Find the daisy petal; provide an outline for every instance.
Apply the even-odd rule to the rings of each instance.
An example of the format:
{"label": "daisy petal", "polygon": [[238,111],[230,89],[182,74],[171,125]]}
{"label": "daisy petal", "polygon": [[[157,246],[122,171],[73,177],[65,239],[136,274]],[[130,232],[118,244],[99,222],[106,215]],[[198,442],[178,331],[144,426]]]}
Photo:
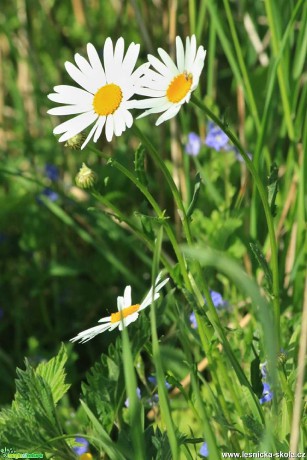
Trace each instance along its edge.
{"label": "daisy petal", "polygon": [[168,53],[164,52],[166,51],[161,48],[158,48],[158,52],[165,65],[166,65],[168,69],[170,69],[173,75],[177,75],[179,73],[178,70],[178,69],[171,58]]}
{"label": "daisy petal", "polygon": [[148,55],[148,60],[153,67],[162,75],[170,79],[172,79],[173,75],[173,73],[159,60],[155,57],[151,55]]}
{"label": "daisy petal", "polygon": [[177,66],[180,73],[181,73],[185,70],[184,67],[184,49],[182,41],[180,37],[178,35],[176,38],[176,50]]}
{"label": "daisy petal", "polygon": [[[69,123],[66,128],[68,130],[59,138],[59,142],[63,142],[66,141],[87,128],[90,125],[97,119],[97,115],[93,113],[88,112],[88,113],[81,114],[74,118],[64,123],[68,123]],[[61,124],[58,128],[63,125],[65,124]],[[77,120],[78,117],[80,117],[78,121]],[[63,128],[62,126],[61,131]]]}
{"label": "daisy petal", "polygon": [[111,83],[113,78],[113,64],[114,60],[113,53],[113,44],[111,38],[108,37],[105,42],[103,54],[104,58],[104,66],[106,77],[106,81],[107,83]]}
{"label": "daisy petal", "polygon": [[105,73],[101,63],[101,61],[97,52],[94,46],[90,43],[87,46],[87,51],[89,60],[92,67],[94,71],[98,74],[99,78],[101,81],[101,86],[105,85],[106,81]]}
{"label": "daisy petal", "polygon": [[161,123],[174,117],[179,111],[181,107],[181,104],[178,104],[178,106],[172,106],[161,115],[156,122],[156,126],[160,125]]}
{"label": "daisy petal", "polygon": [[95,92],[95,88],[92,83],[76,66],[71,63],[67,61],[66,63],[65,61],[65,67],[68,73],[72,79],[76,81],[79,85],[89,92],[94,93]]}
{"label": "daisy petal", "polygon": [[105,130],[106,134],[106,138],[108,142],[111,142],[113,137],[114,130],[114,126],[113,115],[109,115],[106,120],[106,125]]}
{"label": "daisy petal", "polygon": [[124,75],[130,76],[134,68],[139,54],[140,46],[139,44],[131,43],[126,53],[126,55],[123,61],[122,67],[122,71]]}
{"label": "daisy petal", "polygon": [[54,87],[55,93],[50,93],[47,97],[54,102],[65,104],[76,104],[76,101],[80,101],[85,102],[88,104],[92,104],[93,98],[92,94],[79,88],[76,88],[72,86],[66,85],[62,85]]}
{"label": "daisy petal", "polygon": [[100,116],[102,117],[99,117],[97,125],[97,129],[94,136],[93,141],[96,142],[100,136],[106,120],[106,117],[104,116]]}
{"label": "daisy petal", "polygon": [[92,107],[87,105],[84,106],[80,105],[70,105],[66,106],[62,106],[51,109],[47,111],[48,114],[55,115],[69,115],[81,113],[88,112],[92,110]]}
{"label": "daisy petal", "polygon": [[125,307],[128,307],[132,305],[131,296],[131,286],[127,286],[125,289],[124,294],[124,303]]}
{"label": "daisy petal", "polygon": [[78,53],[74,55],[75,61],[79,68],[82,73],[85,74],[87,78],[89,78],[94,70],[92,68],[86,59],[79,54]]}

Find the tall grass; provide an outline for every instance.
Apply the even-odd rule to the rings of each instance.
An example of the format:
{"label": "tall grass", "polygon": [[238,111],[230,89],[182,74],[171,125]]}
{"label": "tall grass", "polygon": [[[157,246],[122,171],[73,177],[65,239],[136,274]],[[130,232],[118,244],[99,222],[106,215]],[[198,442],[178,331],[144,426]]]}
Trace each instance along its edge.
{"label": "tall grass", "polygon": [[[43,0],[19,0],[3,3],[0,14],[0,267],[1,271],[0,328],[2,339],[0,350],[0,448],[24,452],[43,452],[46,458],[74,458],[75,437],[89,440],[89,458],[132,459],[171,459],[222,458],[222,453],[303,452],[306,444],[304,365],[306,357],[306,218],[304,206],[306,198],[306,74],[304,68],[307,45],[306,25],[307,7],[303,0],[251,2],[223,0],[126,1],[50,2]],[[176,34],[183,38],[194,33],[207,52],[204,72],[190,104],[184,106],[176,118],[156,128],[154,115],[134,122],[133,128],[108,144],[103,134],[95,147],[92,141],[84,150],[72,150],[59,144],[51,129],[59,122],[45,113],[50,107],[47,95],[56,84],[71,84],[63,66],[77,52],[84,56],[88,41],[101,51],[106,38],[123,36],[126,44],[133,41],[141,44],[140,63],[160,46],[173,54]],[[107,332],[82,345],[69,343],[69,339],[116,310],[116,298],[129,283],[133,288],[133,303],[140,302],[160,271],[171,278],[157,301],[123,332]],[[204,143],[212,120],[227,134],[236,151],[216,151]],[[99,177],[94,189],[83,191],[75,185],[74,178],[84,161]],[[200,136],[202,143],[198,156],[188,156],[185,148],[190,131]],[[212,291],[221,293],[224,302],[217,307]],[[271,385],[269,395],[263,394],[263,383]],[[56,165],[56,178],[49,174],[50,165]]]}

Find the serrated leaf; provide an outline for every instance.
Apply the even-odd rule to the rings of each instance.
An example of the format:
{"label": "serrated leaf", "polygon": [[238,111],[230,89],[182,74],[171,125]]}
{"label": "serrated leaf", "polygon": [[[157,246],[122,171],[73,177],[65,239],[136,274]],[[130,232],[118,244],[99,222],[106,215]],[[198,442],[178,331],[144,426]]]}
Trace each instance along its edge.
{"label": "serrated leaf", "polygon": [[47,362],[40,363],[35,371],[37,375],[40,375],[46,382],[50,386],[55,404],[59,401],[68,390],[70,388],[70,384],[65,384],[66,373],[65,372],[64,367],[67,360],[67,355],[66,350],[63,344],[61,344],[61,348],[56,356]]}
{"label": "serrated leaf", "polygon": [[254,255],[259,265],[262,269],[263,271],[268,284],[269,291],[273,292],[272,291],[272,286],[273,282],[272,273],[267,261],[264,256],[258,243],[259,242],[250,242],[249,244]]}
{"label": "serrated leaf", "polygon": [[272,216],[274,217],[276,216],[276,212],[277,206],[276,208],[275,202],[278,191],[278,168],[275,162],[271,165],[270,171],[270,175],[268,178],[268,183],[267,187],[268,191],[268,200]]}

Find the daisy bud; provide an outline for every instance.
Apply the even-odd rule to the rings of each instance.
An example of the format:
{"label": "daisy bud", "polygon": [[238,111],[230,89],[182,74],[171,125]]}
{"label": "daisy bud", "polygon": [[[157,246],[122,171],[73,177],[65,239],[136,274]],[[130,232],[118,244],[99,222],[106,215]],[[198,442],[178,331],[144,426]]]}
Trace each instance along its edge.
{"label": "daisy bud", "polygon": [[80,150],[83,143],[86,137],[86,135],[82,132],[68,139],[64,145],[64,146],[74,150]]}
{"label": "daisy bud", "polygon": [[88,168],[85,163],[83,163],[81,168],[75,179],[77,186],[83,189],[89,189],[93,187],[97,180],[97,176],[95,172]]}

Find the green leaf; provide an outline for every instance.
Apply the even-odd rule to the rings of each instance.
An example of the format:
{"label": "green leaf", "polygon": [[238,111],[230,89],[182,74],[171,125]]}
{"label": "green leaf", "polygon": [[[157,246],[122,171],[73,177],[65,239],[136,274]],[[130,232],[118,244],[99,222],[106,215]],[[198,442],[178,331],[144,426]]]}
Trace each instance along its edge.
{"label": "green leaf", "polygon": [[192,215],[197,203],[199,195],[201,183],[201,178],[200,173],[197,173],[195,180],[193,195],[192,199],[186,214],[188,219]]}
{"label": "green leaf", "polygon": [[141,143],[135,152],[135,159],[134,161],[135,171],[137,178],[144,186],[148,186],[148,182],[145,170],[145,150]]}
{"label": "green leaf", "polygon": [[262,269],[263,271],[268,284],[268,288],[271,293],[272,291],[273,281],[272,274],[271,270],[264,256],[258,243],[259,242],[250,242],[249,244],[254,255],[259,265]]}
{"label": "green leaf", "polygon": [[270,207],[272,216],[274,217],[276,216],[276,212],[277,206],[276,208],[275,202],[278,190],[278,168],[275,162],[271,165],[270,171],[270,175],[268,178],[268,186],[267,184],[268,192],[268,200]]}

